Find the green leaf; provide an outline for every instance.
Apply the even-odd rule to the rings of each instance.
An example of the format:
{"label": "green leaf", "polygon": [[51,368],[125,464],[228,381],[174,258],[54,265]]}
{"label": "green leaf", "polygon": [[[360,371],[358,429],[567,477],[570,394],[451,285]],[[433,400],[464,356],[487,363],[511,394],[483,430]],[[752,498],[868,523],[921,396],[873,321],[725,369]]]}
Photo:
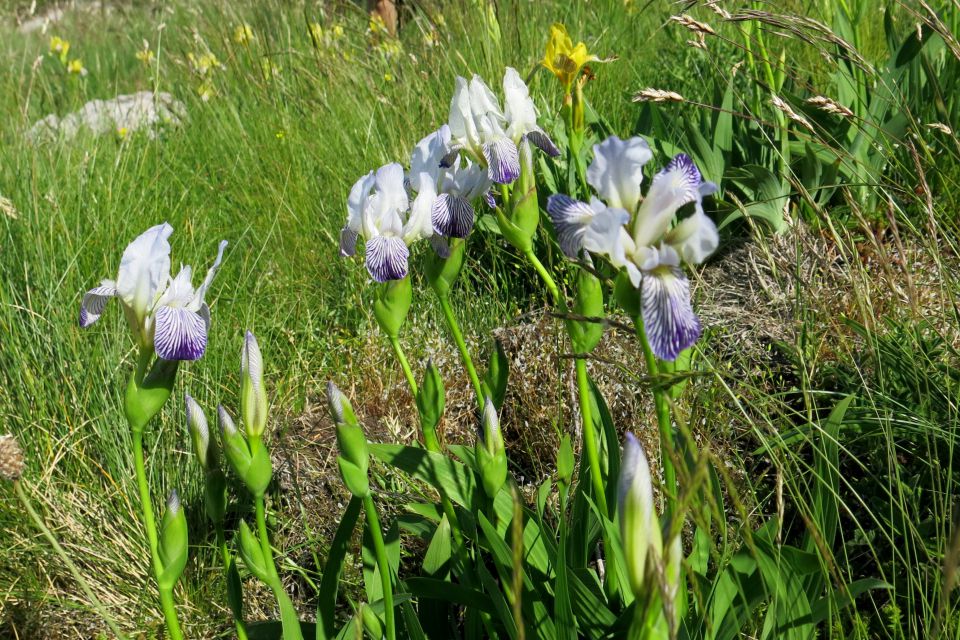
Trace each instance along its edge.
{"label": "green leaf", "polygon": [[457,583],[452,583],[446,580],[423,577],[413,577],[404,581],[409,592],[422,603],[426,600],[438,600],[473,608],[492,614],[496,613],[492,598],[487,594]]}
{"label": "green leaf", "polygon": [[329,550],[318,594],[316,636],[317,640],[326,640],[333,637],[335,633],[335,609],[340,578],[346,559],[348,547],[359,516],[362,511],[362,500],[353,496],[347,505]]}
{"label": "green leaf", "polygon": [[385,463],[397,468],[418,479],[436,488],[442,487],[452,501],[472,511],[477,511],[482,501],[473,473],[462,464],[440,454],[433,453],[421,448],[390,444],[374,444],[370,443],[370,453]]}

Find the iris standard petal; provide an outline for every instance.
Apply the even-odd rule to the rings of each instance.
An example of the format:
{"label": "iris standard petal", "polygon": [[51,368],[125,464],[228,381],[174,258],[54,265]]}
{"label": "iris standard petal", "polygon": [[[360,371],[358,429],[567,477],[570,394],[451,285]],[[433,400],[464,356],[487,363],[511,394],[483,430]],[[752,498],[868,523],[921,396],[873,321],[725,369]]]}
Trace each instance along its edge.
{"label": "iris standard petal", "polygon": [[638,247],[657,243],[669,228],[670,224],[678,209],[684,205],[698,200],[701,175],[692,159],[687,154],[679,154],[673,158],[669,164],[654,177],[650,188],[637,214],[634,238]]}
{"label": "iris standard petal", "polygon": [[198,310],[205,300],[205,296],[211,285],[222,261],[224,251],[228,244],[227,240],[221,240],[218,246],[218,250],[217,255],[213,264],[208,270],[203,282],[197,289],[195,295],[194,300],[191,306],[194,310]]}
{"label": "iris standard petal", "polygon": [[503,79],[504,101],[504,113],[507,123],[507,133],[515,142],[519,142],[521,138],[529,132],[537,128],[537,119],[538,113],[533,101],[530,97],[528,87],[515,69],[507,66]]}
{"label": "iris standard petal", "polygon": [[402,235],[404,240],[408,245],[418,239],[433,236],[434,228],[432,220],[432,210],[437,197],[436,185],[433,179],[425,178],[421,183],[421,187],[418,194],[411,204],[410,214],[404,226]]}
{"label": "iris standard petal", "polygon": [[674,249],[683,261],[692,264],[699,264],[706,260],[716,249],[719,243],[719,237],[716,225],[701,209],[681,222],[675,227],[669,231],[665,238],[666,243]]}
{"label": "iris standard petal", "polygon": [[128,245],[123,254],[116,283],[117,295],[132,309],[140,320],[144,317],[155,300],[160,287],[166,284],[169,277],[170,265],[170,245],[168,240],[174,229],[167,222],[150,228]]}
{"label": "iris standard petal", "polygon": [[662,360],[674,361],[683,350],[693,345],[700,336],[701,326],[699,319],[693,311],[690,296],[689,281],[680,268],[664,266],[643,274],[641,286],[641,313],[648,341],[654,354]]}
{"label": "iris standard petal", "polygon": [[458,76],[455,81],[455,89],[451,101],[448,119],[452,139],[462,145],[470,141],[478,140],[476,125],[471,108],[471,103],[469,87],[466,79]]}
{"label": "iris standard petal", "polygon": [[494,182],[500,184],[508,184],[514,181],[520,174],[520,166],[519,151],[515,143],[509,137],[501,136],[489,142],[483,146],[483,153],[487,162],[489,178]]}
{"label": "iris standard petal", "polygon": [[438,234],[436,234],[430,237],[430,243],[434,251],[439,257],[444,259],[449,258],[451,253],[450,251],[449,238]]}
{"label": "iris standard petal", "polygon": [[594,158],[587,170],[587,181],[608,206],[621,208],[633,213],[636,209],[641,194],[640,187],[643,177],[643,167],[652,157],[652,153],[647,143],[642,138],[634,137],[623,140],[616,136],[610,136],[601,143],[594,146]]}
{"label": "iris standard petal", "polygon": [[202,316],[198,313],[182,307],[161,306],[156,310],[154,320],[154,347],[159,358],[166,360],[196,360],[203,356],[207,341],[207,325]]}
{"label": "iris standard petal", "polygon": [[415,147],[411,155],[409,177],[411,188],[419,194],[423,181],[430,180],[437,182],[441,169],[441,163],[449,151],[451,135],[449,126],[445,124],[437,130],[420,140]]}
{"label": "iris standard petal", "polygon": [[79,315],[79,326],[82,328],[87,328],[96,322],[102,313],[108,301],[117,294],[116,286],[112,281],[104,280],[101,285],[90,290],[84,294],[81,303],[81,307]]}
{"label": "iris standard petal", "polygon": [[367,240],[365,245],[366,257],[366,266],[372,278],[378,282],[403,279],[407,274],[408,267],[409,249],[401,238],[394,236],[378,236]]}
{"label": "iris standard petal", "polygon": [[595,214],[594,210],[588,204],[575,200],[564,194],[554,194],[549,197],[546,209],[554,225],[561,249],[566,256],[573,259],[578,258],[583,245],[583,238],[588,224]]}
{"label": "iris standard petal", "polygon": [[434,200],[431,217],[434,231],[438,234],[449,237],[464,238],[471,232],[474,221],[474,210],[469,201],[462,197],[450,194],[441,194]]}

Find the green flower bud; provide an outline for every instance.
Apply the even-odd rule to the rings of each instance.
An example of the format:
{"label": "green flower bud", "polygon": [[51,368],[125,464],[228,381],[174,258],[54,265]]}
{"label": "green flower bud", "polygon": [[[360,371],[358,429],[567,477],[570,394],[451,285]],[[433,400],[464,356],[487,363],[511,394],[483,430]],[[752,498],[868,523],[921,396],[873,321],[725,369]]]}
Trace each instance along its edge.
{"label": "green flower bud", "polygon": [[146,426],[161,409],[170,397],[179,363],[179,361],[169,361],[156,358],[149,372],[145,371],[145,364],[139,366],[131,377],[126,390],[124,408],[127,421],[134,432],[142,432]]}
{"label": "green flower bud", "polygon": [[263,360],[256,338],[252,332],[247,330],[241,355],[241,382],[240,405],[246,434],[251,438],[260,438],[265,430],[269,409],[263,375]]}
{"label": "green flower bud", "polygon": [[439,444],[436,434],[436,429],[443,416],[445,405],[445,390],[443,381],[438,368],[429,360],[425,370],[424,377],[416,402],[420,416],[421,426],[428,449],[439,451]]}
{"label": "green flower bud", "polygon": [[379,618],[370,606],[366,604],[361,604],[360,609],[360,615],[363,625],[370,637],[379,640],[384,637],[383,627]]}
{"label": "green flower bud", "polygon": [[328,401],[335,424],[337,440],[341,455],[337,459],[342,479],[345,485],[354,496],[362,498],[370,494],[368,475],[369,456],[365,434],[357,422],[349,402],[339,389],[330,381],[327,388]]}
{"label": "green flower bud", "polygon": [[509,359],[506,354],[501,341],[495,340],[495,350],[491,357],[490,363],[483,382],[485,394],[489,396],[498,411],[502,408],[506,395],[509,373]]}
{"label": "green flower bud", "polygon": [[447,297],[458,278],[462,269],[464,261],[466,244],[465,240],[458,238],[450,238],[449,243],[449,255],[445,258],[440,257],[435,251],[427,252],[425,267],[425,272],[428,282],[437,295],[442,298]]}
{"label": "green flower bud", "polygon": [[653,495],[649,466],[643,449],[633,434],[628,432],[624,443],[618,491],[618,507],[623,548],[630,586],[636,598],[640,598],[651,583],[647,578],[649,570],[659,562],[662,555],[662,539],[658,520],[654,510]]}
{"label": "green flower bud", "polygon": [[559,447],[557,457],[557,472],[559,483],[565,488],[571,486],[574,467],[574,459],[571,441],[569,434],[564,434]]}
{"label": "green flower bud", "polygon": [[384,284],[380,290],[380,294],[374,305],[374,315],[381,329],[391,338],[397,338],[406,318],[411,304],[412,294],[412,289],[409,276],[399,280],[391,280]]}
{"label": "green flower bud", "polygon": [[257,537],[249,528],[245,521],[241,520],[239,530],[239,552],[242,559],[249,571],[259,579],[265,582],[269,581],[270,576],[260,543]]}
{"label": "green flower bud", "polygon": [[195,454],[204,470],[209,471],[219,467],[219,450],[216,440],[210,437],[207,420],[204,412],[199,405],[189,394],[185,394],[186,421]]}
{"label": "green flower bud", "polygon": [[[602,286],[598,278],[584,268],[578,271],[573,310],[574,314],[589,318],[603,318],[604,312]],[[581,354],[589,353],[596,347],[603,335],[604,327],[600,321],[569,320],[566,322],[574,353]]]}
{"label": "green flower bud", "polygon": [[161,525],[159,545],[159,554],[162,568],[162,572],[158,579],[159,586],[169,589],[173,587],[181,576],[186,565],[188,553],[188,532],[186,520],[177,492],[173,490],[170,495]]}
{"label": "green flower bud", "polygon": [[675,534],[667,545],[664,571],[666,584],[666,593],[664,594],[665,604],[665,611],[669,611],[673,613],[674,617],[673,625],[679,622],[676,616],[679,612],[676,605],[677,595],[680,585],[683,556],[683,550],[680,534]]}
{"label": "green flower bud", "polygon": [[488,396],[486,400],[481,422],[481,433],[475,448],[477,462],[480,469],[482,484],[485,492],[489,498],[494,499],[506,481],[507,475],[507,459],[498,416],[492,401]]}
{"label": "green flower bud", "polygon": [[252,449],[245,438],[236,428],[231,417],[224,407],[220,406],[218,412],[224,451],[227,458],[234,470],[254,496],[262,496],[266,491],[272,476],[272,464],[266,447],[259,443]]}

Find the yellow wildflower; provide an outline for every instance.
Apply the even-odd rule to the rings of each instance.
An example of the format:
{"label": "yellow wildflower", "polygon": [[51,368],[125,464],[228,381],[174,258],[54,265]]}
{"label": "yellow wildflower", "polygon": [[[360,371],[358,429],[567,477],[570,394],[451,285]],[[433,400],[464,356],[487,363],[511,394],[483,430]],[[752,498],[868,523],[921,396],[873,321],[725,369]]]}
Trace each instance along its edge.
{"label": "yellow wildflower", "polygon": [[146,66],[148,66],[152,64],[155,58],[154,52],[150,49],[148,44],[146,42],[144,48],[138,51],[135,55],[137,59]]}
{"label": "yellow wildflower", "polygon": [[281,70],[280,67],[271,60],[267,59],[262,59],[260,63],[261,69],[265,80],[269,80],[280,75]]}
{"label": "yellow wildflower", "polygon": [[67,64],[67,58],[70,47],[70,43],[67,41],[57,36],[53,36],[50,40],[50,55],[57,55],[63,64]]}
{"label": "yellow wildflower", "polygon": [[77,75],[84,76],[88,73],[80,59],[71,59],[67,66],[68,73]]}
{"label": "yellow wildflower", "polygon": [[217,95],[217,93],[212,81],[209,79],[204,79],[197,88],[197,93],[201,100],[205,102],[209,101],[213,97]]}
{"label": "yellow wildflower", "polygon": [[244,46],[248,46],[254,40],[254,32],[249,24],[243,23],[245,24],[238,25],[234,30],[233,37],[233,41],[237,44]]}
{"label": "yellow wildflower", "polygon": [[128,138],[129,132],[127,127],[119,127],[116,131],[117,138],[122,141]]}
{"label": "yellow wildflower", "polygon": [[442,28],[446,26],[445,18],[442,13],[437,13],[434,18],[433,21],[438,28]]}
{"label": "yellow wildflower", "polygon": [[589,62],[601,60],[596,56],[588,53],[586,45],[582,42],[578,42],[574,47],[572,40],[563,24],[556,23],[551,26],[550,35],[542,64],[559,79],[568,93],[582,68]]}
{"label": "yellow wildflower", "polygon": [[283,130],[278,130],[275,134],[276,139],[281,140],[285,139],[285,131]]}
{"label": "yellow wildflower", "polygon": [[333,31],[334,37],[338,39],[343,37],[345,32],[343,26],[339,24],[333,26]]}
{"label": "yellow wildflower", "polygon": [[439,35],[435,30],[432,30],[424,32],[423,37],[423,44],[428,47],[433,47],[439,45]]}
{"label": "yellow wildflower", "polygon": [[385,23],[383,17],[378,14],[373,14],[370,18],[368,30],[370,34],[375,36],[380,35],[388,35],[388,31]]}
{"label": "yellow wildflower", "polygon": [[384,80],[389,83],[390,83],[394,82],[395,78],[390,72],[384,74]]}
{"label": "yellow wildflower", "polygon": [[197,55],[191,52],[186,55],[188,60],[194,73],[202,77],[207,75],[212,71],[223,67],[222,65],[214,54],[209,52]]}
{"label": "yellow wildflower", "polygon": [[314,47],[318,49],[322,46],[324,34],[322,26],[318,23],[314,22],[309,24],[309,31]]}
{"label": "yellow wildflower", "polygon": [[386,59],[394,59],[399,57],[404,52],[401,44],[397,39],[386,39],[376,46]]}

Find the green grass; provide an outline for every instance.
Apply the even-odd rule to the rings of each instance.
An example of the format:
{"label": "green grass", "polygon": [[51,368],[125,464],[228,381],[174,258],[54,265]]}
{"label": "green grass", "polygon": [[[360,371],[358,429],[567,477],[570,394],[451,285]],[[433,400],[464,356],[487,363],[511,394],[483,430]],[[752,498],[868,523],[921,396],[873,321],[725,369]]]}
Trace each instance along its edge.
{"label": "green grass", "polygon": [[[645,86],[677,91],[693,102],[712,103],[714,85],[742,56],[735,25],[724,25],[711,53],[686,46],[687,32],[666,24],[674,5],[606,2],[501,2],[502,49],[492,49],[471,2],[416,4],[403,15],[403,55],[390,61],[368,44],[366,16],[351,3],[218,3],[118,6],[106,15],[70,16],[44,36],[0,29],[0,132],[0,194],[15,203],[17,218],[0,215],[0,428],[17,434],[28,455],[27,483],[68,549],[91,576],[98,593],[127,627],[155,630],[159,610],[146,581],[129,435],[124,425],[121,390],[135,358],[124,321],[115,302],[96,326],[83,332],[76,325],[80,296],[102,278],[114,278],[123,247],[143,229],[167,219],[175,228],[172,259],[205,271],[222,237],[231,242],[211,294],[213,322],[207,356],[181,370],[174,400],[148,431],[148,469],[156,501],[177,487],[194,513],[202,503],[200,475],[189,451],[182,413],[182,393],[188,389],[212,416],[218,401],[235,408],[243,330],[255,330],[265,354],[274,412],[271,429],[282,434],[320,396],[329,377],[345,385],[367,376],[401,379],[391,360],[370,362],[372,289],[360,261],[339,259],[336,238],[345,217],[345,195],[356,178],[388,160],[406,161],[413,143],[445,120],[454,74],[480,73],[494,86],[506,63],[526,74],[535,70],[551,23],[559,20],[598,54],[618,59],[593,66],[597,79],[587,87],[592,107],[622,136],[635,132],[639,109],[629,98]],[[789,357],[790,384],[781,388],[753,378],[724,378],[712,338],[703,344],[708,375],[691,387],[691,423],[712,418],[716,426],[704,430],[733,453],[732,464],[749,479],[739,486],[754,521],[778,511],[775,475],[787,475],[788,537],[804,530],[816,430],[804,431],[847,393],[857,392],[855,416],[842,432],[841,538],[832,555],[841,581],[877,576],[894,586],[863,599],[856,615],[835,616],[844,633],[825,629],[821,637],[917,637],[939,623],[957,633],[956,595],[940,599],[943,558],[956,516],[957,334],[957,150],[931,142],[920,149],[934,192],[933,210],[925,209],[923,194],[896,193],[895,228],[924,260],[901,268],[915,277],[936,264],[944,279],[917,311],[875,302],[878,265],[901,270],[891,255],[869,261],[872,228],[842,205],[844,222],[815,218],[841,255],[850,304],[848,318],[825,318],[838,307],[823,302],[820,284],[795,275],[792,305],[798,326],[782,349]],[[3,488],[1,501],[0,628],[51,638],[76,610],[88,612],[69,579]],[[190,117],[155,140],[139,133],[30,145],[23,133],[37,118],[72,111],[88,100],[148,89],[167,90],[186,103]],[[471,277],[455,298],[468,334],[482,340],[506,319],[542,306],[545,297],[521,262],[475,234]],[[198,539],[182,594],[188,637],[207,637],[227,629],[214,551]],[[793,79],[825,87],[828,74],[815,48],[790,43]],[[185,54],[212,51],[226,67],[213,78],[218,95],[204,103]],[[66,38],[90,74],[71,78],[47,51],[51,33]],[[547,120],[554,118],[561,99],[553,78],[541,71],[529,83]],[[334,50],[315,52],[306,25],[315,21],[345,29]],[[426,326],[441,326],[439,310],[422,294],[410,315]],[[679,145],[683,118],[697,112],[692,104],[662,109]],[[860,48],[873,61],[885,47],[863,24]],[[257,36],[248,49],[231,42],[233,28],[246,21]],[[134,58],[145,39],[158,56],[150,68]],[[896,177],[915,177],[908,155],[895,157]],[[260,61],[276,63],[279,75],[265,79]],[[893,228],[883,223],[883,248],[891,249]],[[887,221],[883,201],[866,219]],[[440,36],[436,47],[422,41],[433,27]],[[706,9],[697,16],[716,24],[720,20]],[[768,455],[754,452],[763,442],[772,445]],[[850,631],[863,623],[871,636]]]}

